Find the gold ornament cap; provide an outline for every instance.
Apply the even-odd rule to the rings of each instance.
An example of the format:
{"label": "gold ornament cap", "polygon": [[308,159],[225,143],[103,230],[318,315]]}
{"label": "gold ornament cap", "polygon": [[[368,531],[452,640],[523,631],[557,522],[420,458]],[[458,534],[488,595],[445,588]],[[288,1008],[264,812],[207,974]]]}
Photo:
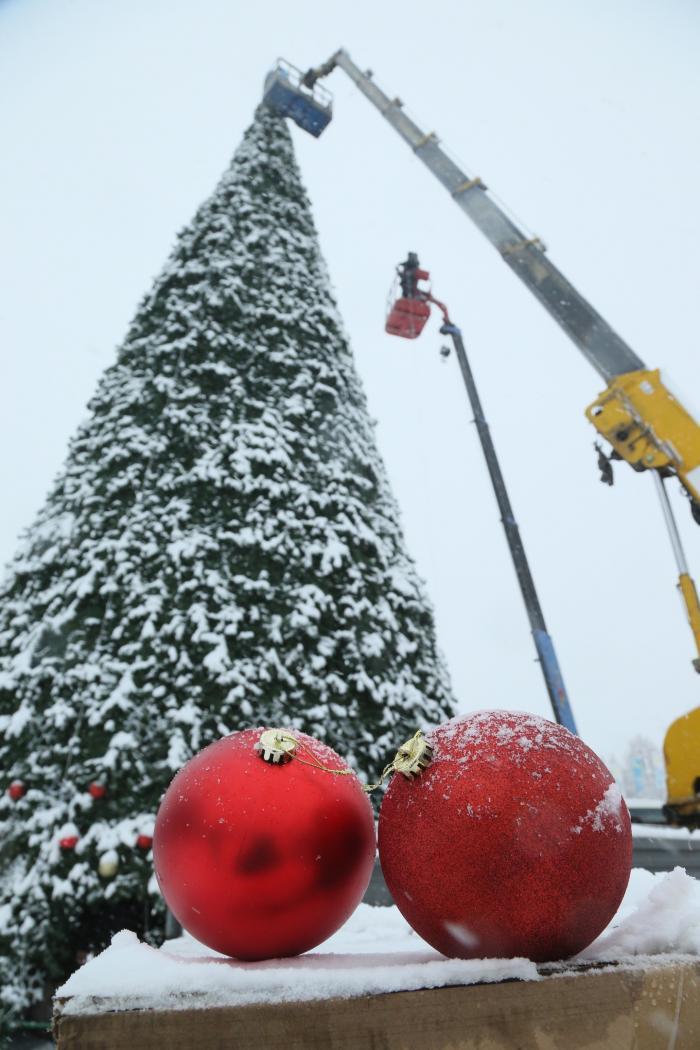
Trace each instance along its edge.
{"label": "gold ornament cap", "polygon": [[297,740],[289,730],[275,728],[266,730],[261,735],[259,740],[253,747],[267,763],[282,764],[288,762],[294,757],[298,744]]}
{"label": "gold ornament cap", "polygon": [[423,772],[432,761],[433,753],[433,748],[419,729],[410,739],[400,746],[394,758],[383,770],[379,780],[375,783],[365,786],[364,790],[369,793],[380,787],[386,777],[393,773],[399,772],[408,779],[412,780]]}
{"label": "gold ornament cap", "polygon": [[419,729],[413,737],[400,746],[393,763],[394,771],[402,774],[408,779],[412,779],[420,775],[432,761],[433,748]]}

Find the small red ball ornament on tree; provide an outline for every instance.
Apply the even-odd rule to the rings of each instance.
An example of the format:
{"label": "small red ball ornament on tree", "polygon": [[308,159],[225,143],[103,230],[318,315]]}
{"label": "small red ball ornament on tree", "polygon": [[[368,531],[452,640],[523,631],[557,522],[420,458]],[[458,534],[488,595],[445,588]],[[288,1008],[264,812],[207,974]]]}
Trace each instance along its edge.
{"label": "small red ball ornament on tree", "polygon": [[382,804],[379,822],[379,851],[384,876],[398,908],[418,934],[444,955],[467,958],[524,956],[538,962],[568,958],[582,950],[596,938],[614,916],[629,880],[632,850],[630,818],[616,783],[599,758],[577,737],[564,728],[537,716],[505,711],[485,711],[456,719],[405,745],[392,768],[403,769],[406,775],[394,775]]}
{"label": "small red ball ornament on tree", "polygon": [[25,784],[20,780],[15,780],[8,786],[7,793],[13,801],[18,801],[26,794],[27,788]]}
{"label": "small red ball ornament on tree", "polygon": [[151,848],[153,841],[153,837],[149,835],[141,833],[143,834],[139,834],[136,840],[136,844],[137,848],[143,851],[149,850]]}
{"label": "small red ball ornament on tree", "polygon": [[153,848],[156,875],[165,900],[180,923],[198,940],[225,954],[247,960],[297,955],[316,946],[337,930],[357,906],[369,882],[375,853],[373,811],[357,777],[332,749],[297,731],[249,729],[219,740],[199,753],[177,774],[164,797],[156,819]]}
{"label": "small red ball ornament on tree", "polygon": [[60,848],[65,851],[70,851],[75,848],[79,840],[79,836],[75,835],[70,835],[61,838],[59,841]]}
{"label": "small red ball ornament on tree", "polygon": [[106,785],[96,781],[90,783],[88,786],[88,791],[92,798],[96,800],[100,800],[104,798],[106,794]]}

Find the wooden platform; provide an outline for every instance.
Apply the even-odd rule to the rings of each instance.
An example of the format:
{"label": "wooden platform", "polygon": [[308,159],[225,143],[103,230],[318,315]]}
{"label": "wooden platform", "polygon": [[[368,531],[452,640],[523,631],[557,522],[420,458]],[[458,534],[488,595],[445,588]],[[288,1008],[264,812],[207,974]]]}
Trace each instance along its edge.
{"label": "wooden platform", "polygon": [[592,970],[572,976],[549,975],[540,981],[478,985],[386,994],[361,998],[195,1010],[123,1011],[76,1017],[63,1013],[71,1000],[56,1004],[55,1031],[59,1050],[547,1050],[698,1050],[700,1046],[700,963],[660,963],[645,969]]}

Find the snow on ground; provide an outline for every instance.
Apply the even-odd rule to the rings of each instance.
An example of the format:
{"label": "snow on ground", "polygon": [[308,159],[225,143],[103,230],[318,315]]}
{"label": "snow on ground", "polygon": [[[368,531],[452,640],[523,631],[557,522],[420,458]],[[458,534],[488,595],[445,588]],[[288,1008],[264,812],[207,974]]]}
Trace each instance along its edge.
{"label": "snow on ground", "polygon": [[579,958],[587,960],[614,960],[632,956],[655,956],[665,954],[700,955],[700,881],[690,877],[681,867],[676,867],[672,872],[651,873],[643,869],[633,869],[627,892],[620,908],[609,926]]}
{"label": "snow on ground", "polygon": [[[524,959],[447,960],[412,931],[395,907],[377,907],[361,904],[345,926],[317,949],[297,958],[249,963],[237,962],[210,950],[187,935],[171,941],[158,950],[140,942],[134,932],[120,931],[106,950],[77,970],[57,992],[57,998],[71,997],[62,1007],[63,1014],[97,1013],[108,1010],[144,1008],[177,1009],[332,998],[513,979],[541,980],[535,963]],[[607,930],[576,961],[610,961],[638,965],[700,955],[700,883],[677,867],[673,872],[655,874],[634,868],[624,901]]]}

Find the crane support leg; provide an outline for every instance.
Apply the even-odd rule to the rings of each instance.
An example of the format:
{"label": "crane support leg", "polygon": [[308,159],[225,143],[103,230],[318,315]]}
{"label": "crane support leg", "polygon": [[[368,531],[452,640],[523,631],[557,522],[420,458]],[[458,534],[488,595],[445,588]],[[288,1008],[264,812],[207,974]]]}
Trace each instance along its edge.
{"label": "crane support leg", "polygon": [[488,425],[485,419],[477,389],[466,352],[460,329],[447,321],[441,328],[441,332],[451,336],[473,413],[474,419],[501,516],[503,526],[530,624],[539,661],[556,721],[574,733],[578,732],[551,637],[548,633],[517,523],[514,517],[506,487]]}
{"label": "crane support leg", "polygon": [[689,573],[684,551],[663,478],[657,470],[651,470],[657,490],[675,558],[679,574],[678,586],[685,606],[689,622],[694,638],[697,654],[692,662],[695,670],[700,673],[700,604],[694,582]]}

